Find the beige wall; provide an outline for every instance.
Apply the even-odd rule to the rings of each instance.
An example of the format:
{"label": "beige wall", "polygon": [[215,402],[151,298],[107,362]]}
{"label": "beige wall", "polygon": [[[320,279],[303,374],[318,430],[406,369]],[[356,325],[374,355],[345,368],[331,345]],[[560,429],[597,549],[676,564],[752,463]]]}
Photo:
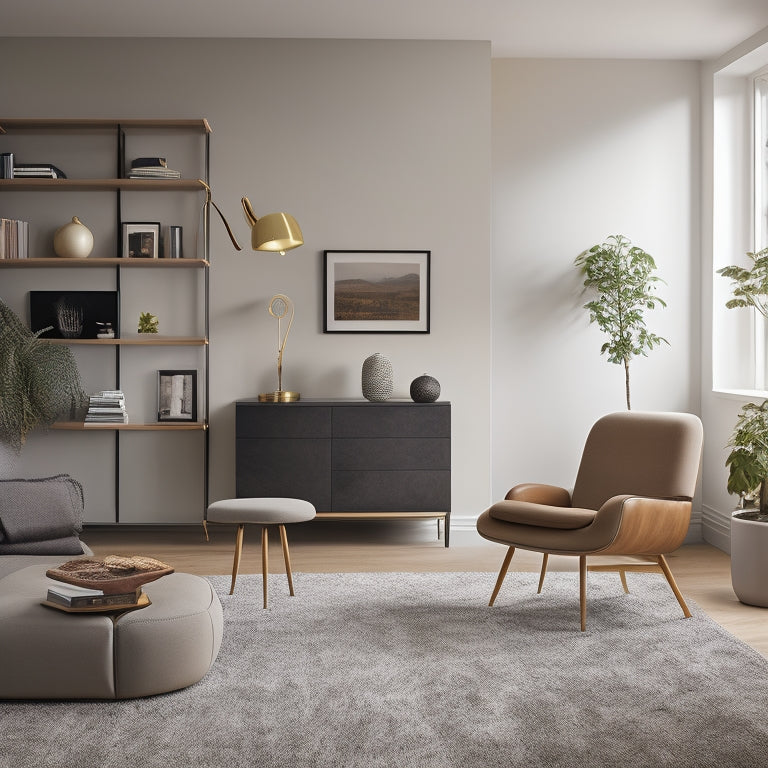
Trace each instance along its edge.
{"label": "beige wall", "polygon": [[[285,209],[297,216],[305,235],[305,246],[282,257],[234,251],[218,221],[212,224],[211,317],[211,499],[234,494],[234,401],[274,388],[275,327],[265,308],[271,295],[282,291],[295,301],[297,312],[284,360],[284,385],[309,397],[359,397],[360,368],[365,357],[378,350],[391,358],[395,372],[395,397],[407,397],[410,380],[427,371],[442,383],[442,397],[453,402],[453,509],[457,517],[473,517],[488,503],[490,482],[490,48],[485,43],[262,40],[3,39],[0,56],[4,73],[0,93],[5,117],[207,117],[212,124],[211,175],[216,199],[245,243],[249,234],[239,206],[240,195],[248,194],[258,214]],[[432,332],[428,335],[330,335],[322,333],[322,253],[324,249],[428,249],[432,251]],[[67,471],[85,477],[93,519],[104,519],[110,505],[109,439],[101,436],[35,435],[19,459],[3,453],[3,475]],[[186,458],[190,451],[151,434],[124,440],[123,488],[132,503],[157,505],[159,513],[178,507],[179,477],[185,486],[183,467],[175,483],[157,467],[178,451]],[[159,356],[149,368],[167,367]]]}

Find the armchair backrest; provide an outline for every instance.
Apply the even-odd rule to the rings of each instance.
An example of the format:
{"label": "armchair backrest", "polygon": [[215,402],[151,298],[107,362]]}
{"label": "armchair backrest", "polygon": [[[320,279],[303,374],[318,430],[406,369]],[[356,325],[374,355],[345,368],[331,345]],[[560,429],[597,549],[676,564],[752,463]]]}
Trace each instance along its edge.
{"label": "armchair backrest", "polygon": [[700,464],[703,440],[702,422],[695,415],[684,413],[638,412],[628,411],[610,414],[599,419],[592,428],[586,442],[572,495],[572,506],[598,510],[606,500],[616,495],[629,494],[654,497],[691,499],[694,493]]}

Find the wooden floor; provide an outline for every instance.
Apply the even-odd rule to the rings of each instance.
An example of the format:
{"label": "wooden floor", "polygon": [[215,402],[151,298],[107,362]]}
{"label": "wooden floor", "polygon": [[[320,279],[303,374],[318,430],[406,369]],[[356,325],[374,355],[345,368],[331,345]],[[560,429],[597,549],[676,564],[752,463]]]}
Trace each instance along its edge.
{"label": "wooden floor", "polygon": [[[452,531],[450,548],[437,539],[435,522],[365,522],[356,524],[325,521],[287,526],[293,572],[381,572],[470,571],[488,572],[489,595],[505,552],[505,547],[484,540],[471,531]],[[209,525],[210,541],[206,542],[201,527],[153,528],[87,528],[82,537],[98,556],[113,554],[145,554],[171,564],[178,570],[202,575],[231,574],[235,530],[233,526]],[[686,545],[667,559],[684,596],[696,602],[707,614],[733,634],[768,658],[768,609],[748,606],[739,602],[731,588],[729,555],[706,544]],[[257,527],[246,527],[241,573],[261,573],[260,536]],[[506,588],[511,588],[514,570],[539,572],[541,559],[539,554],[518,550],[513,558]],[[276,529],[270,536],[270,573],[281,573],[285,570]],[[551,556],[549,570],[578,571],[578,558]],[[574,595],[577,600],[578,586],[574,582]]]}

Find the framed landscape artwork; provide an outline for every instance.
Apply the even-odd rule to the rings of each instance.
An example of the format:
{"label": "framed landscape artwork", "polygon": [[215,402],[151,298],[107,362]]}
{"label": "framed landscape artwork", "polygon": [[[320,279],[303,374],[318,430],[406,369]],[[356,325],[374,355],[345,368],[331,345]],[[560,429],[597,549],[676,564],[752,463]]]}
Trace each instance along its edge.
{"label": "framed landscape artwork", "polygon": [[430,251],[335,251],[325,250],[324,255],[324,333],[430,333]]}

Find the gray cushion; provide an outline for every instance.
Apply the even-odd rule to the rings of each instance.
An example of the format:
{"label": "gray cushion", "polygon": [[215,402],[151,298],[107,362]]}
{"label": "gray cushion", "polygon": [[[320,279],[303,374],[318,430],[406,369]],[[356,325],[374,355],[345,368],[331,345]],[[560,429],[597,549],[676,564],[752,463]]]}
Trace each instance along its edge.
{"label": "gray cushion", "polygon": [[313,519],[316,514],[315,508],[310,502],[299,499],[280,497],[272,498],[264,497],[262,498],[242,498],[221,500],[213,503],[208,507],[207,520],[211,522],[237,524],[280,524],[295,523]]}
{"label": "gray cushion", "polygon": [[84,555],[84,548],[78,536],[71,536],[45,540],[33,541],[24,541],[12,543],[0,543],[0,556],[13,555],[30,555],[37,556],[60,555]]}
{"label": "gray cushion", "polygon": [[82,530],[84,499],[81,484],[68,475],[63,474],[44,478],[0,480],[0,542],[11,543],[30,541],[44,541],[76,535]]}

